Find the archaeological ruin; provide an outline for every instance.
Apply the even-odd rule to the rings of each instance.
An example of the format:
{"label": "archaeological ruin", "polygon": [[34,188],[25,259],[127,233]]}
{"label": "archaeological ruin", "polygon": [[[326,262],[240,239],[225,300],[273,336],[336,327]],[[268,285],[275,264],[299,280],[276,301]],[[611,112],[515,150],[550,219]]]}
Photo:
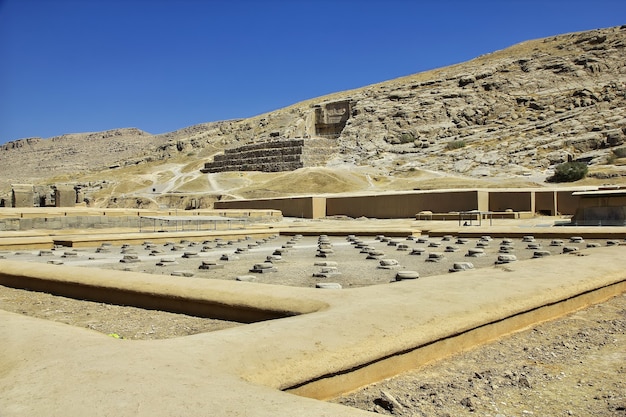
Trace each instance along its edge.
{"label": "archaeological ruin", "polygon": [[71,184],[57,184],[50,186],[35,186],[32,184],[12,184],[11,199],[11,207],[18,208],[41,207],[75,207],[77,203],[81,203],[83,197],[78,186]]}
{"label": "archaeological ruin", "polygon": [[[0,417],[166,416],[199,415],[268,417],[297,415],[307,417],[331,416],[418,415],[402,404],[422,405],[421,399],[396,396],[375,387],[377,399],[367,411],[331,402],[339,396],[463,352],[494,342],[498,350],[504,337],[528,328],[541,341],[537,325],[626,293],[626,193],[622,187],[540,185],[538,180],[563,161],[586,161],[608,179],[626,163],[623,74],[626,26],[522,45],[523,55],[502,53],[434,72],[432,78],[404,78],[244,120],[223,121],[161,135],[122,131],[84,135],[85,155],[103,155],[108,171],[97,171],[96,186],[46,185],[35,176],[64,154],[34,149],[29,174],[15,180],[0,209],[0,292],[0,379]],[[465,362],[461,378],[496,396],[505,385],[523,396],[541,397],[537,403],[513,413],[501,410],[509,398],[467,395],[461,386],[445,384],[458,398],[453,399],[475,415],[545,415],[544,403],[559,397],[568,403],[563,415],[588,415],[571,405],[575,399],[597,406],[611,395],[603,380],[596,384],[598,397],[579,394],[591,382],[588,362],[577,360],[586,377],[574,379],[563,361],[564,353],[579,350],[574,339],[558,333],[559,341],[536,348],[518,343],[524,367],[510,368],[506,351],[488,356],[487,361],[503,363],[508,369],[497,384],[483,364]],[[284,172],[313,167],[328,172],[372,168],[344,193],[276,194],[291,197],[272,198],[272,188],[255,183],[254,193],[230,187],[229,182],[255,181],[262,175],[213,175],[222,172]],[[623,354],[624,320],[607,318],[601,331],[598,320],[586,320],[600,342]],[[112,199],[87,208],[89,199],[103,186],[111,178],[132,177],[132,187],[112,187]],[[468,182],[442,181],[432,192],[415,179],[428,170],[468,178]],[[421,375],[405,389],[423,393],[428,403],[444,402],[437,387],[424,382]],[[228,327],[207,329],[182,321],[191,318],[230,321]],[[110,330],[98,327],[99,318],[116,307],[122,308]],[[561,390],[541,391],[568,378],[576,387],[571,399]],[[620,357],[593,351],[601,366],[621,364]],[[138,150],[152,140],[159,149],[149,154],[130,152],[134,138]],[[91,159],[70,166],[76,173],[90,169]],[[459,188],[483,178],[493,180],[477,188]],[[138,310],[148,318],[128,330]],[[606,412],[623,412],[623,396],[616,396],[616,407]],[[18,158],[7,158],[6,167],[18,172]],[[120,137],[115,154],[105,136]],[[503,173],[515,175],[514,183],[499,182]],[[136,201],[132,209],[116,202],[124,198]],[[213,194],[206,205],[199,204],[202,193]],[[51,297],[49,307],[39,301],[43,294]],[[540,375],[534,380],[524,373],[533,369]],[[140,206],[137,195],[154,203]],[[581,184],[601,184],[603,176]],[[154,171],[139,169],[156,161]],[[158,313],[175,314],[157,322]],[[81,304],[66,309],[67,299]],[[579,332],[581,341],[595,335]]]}
{"label": "archaeological ruin", "polygon": [[213,161],[206,163],[201,172],[208,173],[235,171],[253,171],[270,172],[293,171],[300,168],[322,164],[336,150],[336,143],[331,140],[321,138],[295,139],[274,140],[252,144],[225,150],[223,154],[215,155]]}
{"label": "archaeological ruin", "polygon": [[15,184],[12,186],[11,199],[11,207],[33,207],[35,199],[34,189],[32,184]]}
{"label": "archaeological ruin", "polygon": [[327,161],[338,149],[335,139],[339,137],[351,114],[352,103],[348,101],[337,101],[313,106],[313,127],[306,126],[305,132],[315,132],[313,135],[305,133],[303,138],[278,138],[280,132],[270,135],[270,139],[261,139],[257,142],[225,150],[223,154],[215,155],[212,162],[207,162],[200,172],[207,173],[212,173],[234,171],[251,171],[272,172],[293,171],[300,168],[324,165]]}
{"label": "archaeological ruin", "polygon": [[314,106],[315,114],[315,136],[335,139],[339,137],[351,115],[353,104],[351,101],[343,100],[345,101],[332,102]]}
{"label": "archaeological ruin", "polygon": [[[0,284],[7,287],[41,291],[78,299],[234,321],[237,327],[162,340],[139,341],[0,310],[0,330],[4,336],[0,365],[6,370],[0,378],[0,392],[9,393],[10,401],[0,397],[0,408],[11,410],[12,404],[27,405],[29,415],[85,415],[95,402],[107,410],[95,415],[124,414],[130,404],[141,404],[142,415],[179,415],[209,409],[220,415],[287,415],[298,409],[305,416],[336,415],[365,417],[371,413],[325,401],[373,382],[379,381],[515,331],[620,294],[626,289],[623,228],[546,228],[533,219],[494,219],[494,224],[469,228],[459,227],[455,221],[328,221],[270,223],[237,230],[103,233],[52,235],[39,230],[20,238],[0,237],[5,259],[0,260]],[[56,390],[59,374],[73,375],[63,380],[64,390]],[[440,276],[423,273],[431,268],[441,268]],[[307,283],[304,287],[292,285],[295,278]],[[563,246],[548,245],[557,236]],[[543,243],[542,256],[532,256]],[[34,250],[37,238],[43,245]],[[466,256],[471,251],[482,256]]]}

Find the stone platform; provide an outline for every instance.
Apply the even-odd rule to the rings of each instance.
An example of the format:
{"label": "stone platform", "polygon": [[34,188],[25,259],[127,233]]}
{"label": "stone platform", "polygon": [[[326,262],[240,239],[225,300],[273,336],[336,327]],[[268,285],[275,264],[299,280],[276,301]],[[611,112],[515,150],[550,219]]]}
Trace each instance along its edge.
{"label": "stone platform", "polygon": [[0,408],[3,417],[41,415],[58,416],[111,415],[164,416],[190,415],[253,416],[364,416],[373,414],[317,400],[329,398],[533,324],[603,300],[626,290],[626,259],[623,246],[594,248],[592,255],[587,253],[516,262],[501,268],[480,269],[348,290],[323,290],[234,281],[202,280],[85,268],[6,261],[0,261],[0,284],[29,287],[46,286],[45,290],[70,289],[74,296],[89,299],[105,295],[112,298],[101,300],[140,304],[146,307],[213,315],[220,309],[249,324],[225,330],[166,340],[144,341],[119,340],[92,331],[0,311],[0,330],[4,336],[0,353]]}

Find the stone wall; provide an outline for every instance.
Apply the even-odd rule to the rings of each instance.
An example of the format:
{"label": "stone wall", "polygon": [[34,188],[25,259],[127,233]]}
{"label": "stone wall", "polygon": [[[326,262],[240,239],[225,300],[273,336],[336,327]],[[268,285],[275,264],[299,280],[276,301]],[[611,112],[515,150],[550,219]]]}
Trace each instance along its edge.
{"label": "stone wall", "polygon": [[[102,212],[101,214],[87,213],[83,215],[75,213],[59,214],[42,212],[36,213],[17,213],[0,215],[0,232],[5,231],[46,230],[61,230],[74,229],[81,230],[119,228],[139,228],[143,226],[149,231],[152,220],[144,217],[152,215],[167,217],[166,212],[146,212],[124,215],[117,215],[113,213]],[[269,222],[281,221],[283,213],[273,210],[256,210],[247,208],[247,210],[238,210],[198,212],[198,216],[218,216],[244,220],[248,223]],[[190,213],[185,211],[184,216],[189,217]],[[170,216],[176,217],[175,212],[171,212]]]}
{"label": "stone wall", "polygon": [[302,161],[304,167],[308,167],[325,166],[327,162],[338,150],[337,141],[333,139],[325,139],[318,138],[314,139],[306,139],[302,152]]}
{"label": "stone wall", "polygon": [[206,173],[211,173],[233,171],[250,171],[273,172],[291,171],[308,166],[315,166],[325,163],[336,148],[336,141],[324,139],[286,139],[288,140],[271,141],[246,145],[236,148],[224,150],[224,154],[215,155],[213,162],[207,162],[201,172]]}
{"label": "stone wall", "polygon": [[[327,196],[323,198],[315,197],[308,197],[221,201],[215,203],[215,209],[280,209],[286,217],[307,217],[311,213],[311,218],[326,216],[346,216],[354,218],[364,217],[373,218],[412,218],[421,211],[428,211],[436,214],[445,213],[454,213],[452,218],[458,218],[458,212],[473,210],[498,212],[493,218],[502,218],[503,210],[512,209],[516,213],[535,213],[539,210],[550,214],[573,215],[578,207],[580,199],[572,190],[518,189],[482,189],[476,190],[465,189],[461,190],[441,190],[370,194],[370,195]],[[537,208],[535,204],[537,194],[541,194],[541,204]],[[621,203],[625,208],[626,203]],[[321,206],[325,201],[325,207]],[[512,212],[510,216],[516,216]]]}
{"label": "stone wall", "polygon": [[272,172],[289,171],[301,168],[303,164],[301,156],[305,140],[299,139],[297,140],[290,140],[260,143],[248,145],[237,148],[225,150],[224,154],[214,156],[213,162],[206,163],[204,167],[201,171],[205,173],[210,173],[232,171],[255,171]]}
{"label": "stone wall", "polygon": [[322,197],[308,197],[297,197],[266,199],[244,200],[236,200],[220,201],[215,203],[215,209],[228,209],[249,210],[258,207],[263,207],[267,209],[280,210],[283,216],[301,218],[322,218],[326,216],[326,198]]}

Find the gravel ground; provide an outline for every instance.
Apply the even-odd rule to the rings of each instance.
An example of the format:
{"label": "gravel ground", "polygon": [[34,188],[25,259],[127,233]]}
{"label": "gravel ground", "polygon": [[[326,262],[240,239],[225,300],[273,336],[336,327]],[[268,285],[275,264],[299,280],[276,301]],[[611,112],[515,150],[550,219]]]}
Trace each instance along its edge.
{"label": "gravel ground", "polygon": [[80,300],[43,293],[11,288],[0,286],[0,309],[16,313],[86,328],[116,337],[127,339],[141,340],[164,339],[213,331],[241,325],[236,322],[195,317],[182,314],[159,311]]}
{"label": "gravel ground", "polygon": [[609,417],[626,416],[626,293],[605,302],[579,311],[560,319],[540,324],[532,328],[500,339],[494,342],[431,364],[394,378],[377,383],[333,401],[345,405],[388,415],[417,416],[492,416],[496,417],[529,416],[586,416]]}
{"label": "gravel ground", "polygon": [[[19,259],[31,262],[48,262],[168,275],[182,273],[196,278],[233,280],[242,275],[251,275],[256,282],[296,286],[313,287],[320,282],[333,282],[347,288],[389,283],[394,280],[397,272],[403,270],[419,272],[420,276],[447,274],[456,262],[471,262],[475,268],[491,268],[495,266],[504,239],[500,238],[484,241],[475,237],[461,243],[455,238],[434,238],[422,237],[412,240],[397,238],[356,237],[364,245],[383,252],[382,258],[396,260],[398,265],[389,269],[380,269],[380,259],[367,259],[367,253],[345,237],[329,237],[328,241],[333,252],[325,258],[318,257],[318,237],[289,238],[285,235],[273,239],[257,240],[190,242],[186,241],[155,244],[148,242],[142,245],[77,249],[60,248],[50,251],[27,251],[5,252],[0,255],[8,259]],[[588,244],[607,245],[607,240],[584,241],[576,243],[565,240],[562,246],[550,246],[551,240],[537,239],[532,242],[524,242],[520,239],[509,239],[507,250],[519,260],[531,259],[537,249],[528,249],[528,245],[540,245],[542,250],[554,255],[562,255],[565,248],[586,249]],[[272,261],[277,272],[252,275],[249,270],[257,263],[262,263],[277,250],[282,250],[281,259]],[[323,269],[315,264],[324,261],[336,262],[337,273],[321,278],[312,276]],[[483,244],[484,257],[467,257],[467,252]],[[219,269],[198,269],[203,262],[216,262]],[[434,253],[442,254],[442,258],[433,263],[427,260]],[[421,255],[411,255],[413,249],[425,250]],[[120,262],[127,256],[138,258],[129,262]],[[454,247],[453,252],[445,251],[448,246]],[[230,260],[219,260],[225,255]],[[407,250],[398,250],[405,244]]]}

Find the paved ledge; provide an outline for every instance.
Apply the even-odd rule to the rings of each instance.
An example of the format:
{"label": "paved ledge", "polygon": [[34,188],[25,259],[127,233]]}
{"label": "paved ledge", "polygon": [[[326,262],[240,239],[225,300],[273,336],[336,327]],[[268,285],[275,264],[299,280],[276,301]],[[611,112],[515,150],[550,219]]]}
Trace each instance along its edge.
{"label": "paved ledge", "polygon": [[12,237],[4,237],[4,234],[0,235],[0,250],[45,249],[52,249],[55,245],[75,248],[99,246],[103,241],[114,245],[131,244],[140,244],[147,240],[159,243],[184,239],[192,241],[200,241],[220,238],[227,240],[239,239],[250,236],[256,239],[278,234],[278,229],[249,228],[247,229],[208,231],[162,232],[132,232],[77,234],[58,234],[34,233],[30,236]]}
{"label": "paved ledge", "polygon": [[243,282],[204,279],[194,280],[132,272],[106,270],[58,265],[39,264],[16,261],[0,260],[0,285],[46,292],[78,299],[124,305],[130,305],[148,309],[154,309],[197,316],[223,319],[248,323],[310,313],[326,308],[324,301],[308,299],[310,294],[298,288],[294,291],[282,286],[251,286]]}
{"label": "paved ledge", "polygon": [[260,238],[278,234],[278,229],[249,228],[251,229],[222,230],[212,231],[208,230],[192,231],[164,232],[145,232],[127,233],[121,234],[117,233],[111,234],[103,233],[84,235],[58,236],[54,238],[54,244],[69,247],[91,247],[100,245],[103,242],[107,242],[117,245],[126,244],[140,244],[147,240],[159,243],[180,239],[185,239],[193,241],[207,240],[221,238],[226,240],[243,238],[247,236],[252,236]]}
{"label": "paved ledge", "polygon": [[414,221],[410,219],[366,219],[362,221],[358,220],[336,220],[280,222],[276,226],[280,231],[280,235],[294,235],[299,234],[307,236],[314,236],[322,234],[337,236],[346,236],[351,234],[359,236],[368,236],[383,235],[391,237],[406,237],[410,235],[420,235],[421,232],[420,227],[416,226]]}
{"label": "paved ledge", "polygon": [[468,226],[462,227],[436,226],[431,229],[425,228],[422,233],[435,237],[440,237],[446,235],[452,235],[460,237],[479,237],[485,235],[489,235],[493,237],[497,237],[520,238],[526,235],[532,235],[536,237],[551,238],[569,238],[572,236],[580,236],[590,239],[613,239],[626,238],[626,227],[610,226],[595,227],[591,226],[550,226],[551,227],[495,226]]}
{"label": "paved ledge", "polygon": [[390,237],[396,237],[419,236],[422,232],[420,230],[407,227],[364,227],[360,228],[350,227],[318,227],[313,226],[309,227],[290,227],[288,228],[280,227],[280,235],[295,235],[300,234],[306,236],[318,236],[322,234],[333,236],[346,236],[351,234],[358,236],[371,236],[382,235]]}
{"label": "paved ledge", "polygon": [[0,311],[0,331],[3,336],[3,347],[0,351],[0,407],[3,417],[43,415],[50,416],[171,416],[207,414],[225,416],[365,416],[373,414],[290,394],[283,389],[314,398],[328,398],[524,327],[603,300],[626,290],[626,259],[623,246],[582,250],[580,256],[562,256],[518,262],[504,266],[349,290],[321,290],[235,282],[208,282],[133,273],[97,273],[90,269],[0,261],[3,279],[18,282],[25,277],[54,276],[57,281],[94,284],[145,293],[174,292],[184,303],[185,297],[234,303],[229,297],[258,306],[281,304],[287,311],[309,313],[258,322],[216,332],[156,341],[117,340],[92,331]]}
{"label": "paved ledge", "polygon": [[46,235],[42,235],[40,236],[10,237],[6,237],[0,238],[0,250],[11,250],[34,249],[51,249],[54,245],[53,237]]}
{"label": "paved ledge", "polygon": [[280,218],[282,217],[281,212],[277,210],[267,209],[254,209],[240,210],[236,209],[228,210],[210,209],[188,210],[157,210],[118,208],[58,207],[42,207],[14,208],[6,207],[0,209],[0,219],[5,218],[32,218],[86,216],[164,216],[191,215],[217,215],[235,217],[264,217],[266,216]]}

